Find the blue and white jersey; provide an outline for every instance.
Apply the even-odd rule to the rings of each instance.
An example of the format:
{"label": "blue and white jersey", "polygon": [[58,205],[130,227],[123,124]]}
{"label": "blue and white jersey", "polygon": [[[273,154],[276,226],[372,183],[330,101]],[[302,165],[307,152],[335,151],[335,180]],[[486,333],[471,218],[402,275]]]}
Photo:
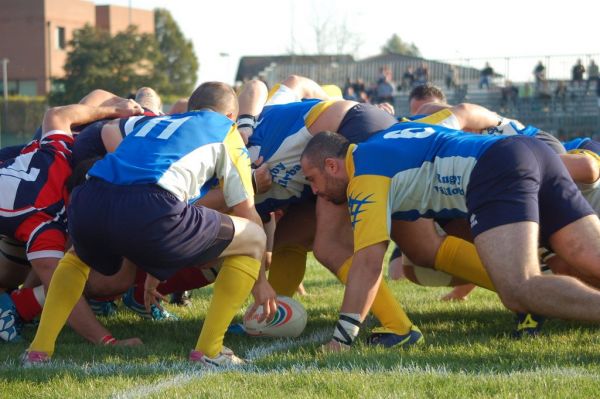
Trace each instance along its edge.
{"label": "blue and white jersey", "polygon": [[306,100],[306,101],[266,106],[258,118],[254,132],[249,138],[248,149],[253,162],[261,156],[268,165],[273,179],[273,184],[270,190],[263,194],[257,194],[255,200],[259,214],[271,211],[283,205],[295,202],[312,195],[309,184],[301,170],[300,157],[308,142],[312,137],[308,128],[332,102],[317,100]]}
{"label": "blue and white jersey", "polygon": [[200,198],[215,177],[222,180],[225,199],[228,206],[233,206],[253,196],[250,169],[250,158],[236,127],[231,120],[218,113],[210,111],[195,111],[182,114],[152,118],[136,125],[131,133],[124,138],[114,153],[108,154],[91,168],[88,175],[119,185],[155,184],[170,192],[182,201],[192,202]]}
{"label": "blue and white jersey", "polygon": [[412,221],[420,217],[439,218],[463,218],[467,217],[466,194],[472,170],[486,150],[505,136],[485,136],[449,129],[441,126],[412,122],[402,122],[355,146],[351,145],[346,158],[346,166],[350,179],[347,191],[348,202],[355,239],[355,251],[378,242],[389,240],[390,222],[392,218]]}

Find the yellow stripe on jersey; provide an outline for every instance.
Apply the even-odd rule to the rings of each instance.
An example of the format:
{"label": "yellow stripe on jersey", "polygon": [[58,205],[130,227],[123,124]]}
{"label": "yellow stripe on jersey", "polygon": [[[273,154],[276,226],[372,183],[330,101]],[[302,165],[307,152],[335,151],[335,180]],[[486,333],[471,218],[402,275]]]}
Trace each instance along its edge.
{"label": "yellow stripe on jersey", "polygon": [[388,211],[389,194],[391,183],[391,178],[385,176],[375,175],[362,175],[350,179],[347,191],[348,203],[354,234],[354,250],[355,252],[371,245],[389,240],[389,233],[390,215]]}
{"label": "yellow stripe on jersey", "polygon": [[343,95],[342,91],[339,86],[338,86],[334,84],[328,84],[326,85],[321,85],[321,87],[325,93],[329,96],[330,99],[341,100],[343,99]]}
{"label": "yellow stripe on jersey", "polygon": [[585,155],[592,158],[597,161],[596,162],[600,164],[600,156],[594,152],[589,150],[583,149],[574,149],[567,152],[569,153],[567,154],[584,155]]}
{"label": "yellow stripe on jersey", "polygon": [[423,123],[433,125],[437,125],[460,130],[459,122],[452,112],[448,109],[444,109],[437,112],[419,119],[412,121],[414,122]]}
{"label": "yellow stripe on jersey", "polygon": [[271,100],[271,99],[277,92],[280,89],[281,85],[280,83],[277,83],[269,90],[267,98],[267,101]]}
{"label": "yellow stripe on jersey", "polygon": [[[251,162],[249,154],[240,134],[237,130],[236,126],[233,126],[227,135],[223,143],[229,156],[239,175],[243,185],[243,188],[246,194],[246,198],[253,198],[254,194],[252,183],[251,170]],[[221,182],[220,186],[224,186],[223,182]],[[227,204],[231,206],[236,204]]]}
{"label": "yellow stripe on jersey", "polygon": [[324,111],[336,102],[336,100],[332,100],[330,101],[322,101],[313,106],[305,118],[305,125],[308,129]]}
{"label": "yellow stripe on jersey", "polygon": [[345,165],[346,169],[349,179],[353,178],[355,173],[355,169],[352,155],[356,147],[356,144],[350,144],[348,149],[347,152],[345,160]]}

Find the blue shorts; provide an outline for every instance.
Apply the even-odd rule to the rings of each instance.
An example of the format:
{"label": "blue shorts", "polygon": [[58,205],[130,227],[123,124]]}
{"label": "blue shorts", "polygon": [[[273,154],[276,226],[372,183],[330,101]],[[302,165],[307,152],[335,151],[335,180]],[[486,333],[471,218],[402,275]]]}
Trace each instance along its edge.
{"label": "blue shorts", "polygon": [[547,244],[550,236],[567,225],[594,212],[572,180],[559,157],[545,144],[538,140],[527,136],[512,136],[496,143],[483,154],[472,171],[469,184],[467,188],[466,200],[472,232],[474,237],[483,232],[498,226],[525,221],[532,221],[540,224],[540,239],[543,244]]}
{"label": "blue shorts", "polygon": [[376,133],[392,126],[398,122],[395,118],[387,112],[371,104],[367,104],[359,103],[347,111],[338,128],[337,132],[353,143],[359,143],[364,141]]}
{"label": "blue shorts", "polygon": [[547,145],[557,154],[566,154],[566,150],[560,141],[554,136],[549,133],[540,130],[534,137],[543,142]]}
{"label": "blue shorts", "polygon": [[123,186],[111,184],[98,179],[92,179],[74,189],[68,209],[68,219],[69,229],[75,250],[79,257],[92,268],[105,275],[113,275],[120,269],[122,258],[127,258],[148,273],[161,280],[166,280],[179,269],[203,263],[218,257],[233,239],[234,226],[231,218],[216,211],[204,207],[189,205],[179,200],[170,193],[155,185],[141,185]]}
{"label": "blue shorts", "polygon": [[580,149],[583,149],[588,150],[600,155],[600,142],[593,140],[588,140],[580,146]]}

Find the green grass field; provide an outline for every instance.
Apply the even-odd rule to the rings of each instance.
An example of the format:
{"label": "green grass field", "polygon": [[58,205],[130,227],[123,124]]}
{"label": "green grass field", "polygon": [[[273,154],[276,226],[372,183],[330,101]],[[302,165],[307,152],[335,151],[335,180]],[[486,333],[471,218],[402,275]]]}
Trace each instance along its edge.
{"label": "green grass field", "polygon": [[444,303],[437,300],[447,289],[424,288],[405,281],[389,283],[392,289],[425,335],[426,344],[409,350],[371,348],[362,344],[370,327],[364,327],[358,343],[351,351],[339,354],[323,354],[318,346],[330,336],[342,298],[342,286],[313,261],[308,269],[305,285],[309,295],[299,298],[309,312],[309,323],[304,333],[295,340],[278,340],[227,336],[225,343],[239,355],[253,360],[252,365],[237,370],[211,371],[186,362],[187,353],[195,344],[212,291],[209,287],[194,292],[193,305],[187,308],[168,308],[182,317],[182,321],[171,323],[144,321],[121,307],[117,316],[103,320],[117,337],[139,336],[146,344],[141,348],[93,347],[67,329],[60,336],[53,362],[49,366],[27,369],[19,367],[18,358],[35,334],[31,326],[24,331],[25,342],[14,344],[0,343],[0,398],[163,398],[196,397],[220,398],[239,397],[248,398],[379,397],[499,397],[518,398],[541,397],[598,397],[600,393],[600,341],[596,326],[553,320],[546,322],[543,336],[516,341],[508,337],[514,324],[512,314],[504,309],[495,295],[480,289],[475,291],[469,300],[461,303]]}

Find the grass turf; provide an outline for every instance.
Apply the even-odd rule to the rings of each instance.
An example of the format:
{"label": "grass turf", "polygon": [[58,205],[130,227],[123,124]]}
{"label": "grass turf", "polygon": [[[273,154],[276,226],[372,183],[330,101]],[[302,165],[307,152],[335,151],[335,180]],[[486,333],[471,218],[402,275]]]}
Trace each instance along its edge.
{"label": "grass turf", "polygon": [[309,323],[303,335],[293,341],[227,336],[225,343],[238,354],[254,360],[250,366],[238,370],[208,371],[185,360],[189,351],[195,344],[212,292],[210,287],[194,292],[192,305],[187,308],[168,307],[183,319],[174,323],[143,321],[121,307],[117,315],[103,320],[117,337],[139,336],[146,344],[140,348],[92,347],[67,328],[61,333],[52,365],[24,370],[18,365],[18,358],[36,331],[31,327],[24,329],[24,342],[13,344],[0,343],[0,398],[104,397],[174,397],[270,397],[310,398],[324,397],[596,397],[600,389],[600,345],[596,326],[555,320],[545,323],[543,337],[514,340],[508,336],[514,325],[513,315],[504,309],[494,294],[478,289],[466,302],[446,303],[437,300],[447,289],[424,288],[405,281],[390,283],[391,288],[404,305],[412,320],[425,334],[426,344],[409,350],[370,348],[363,343],[374,321],[370,319],[362,330],[358,344],[347,353],[325,354],[319,351],[319,345],[330,336],[342,298],[342,286],[327,272],[311,260],[304,283],[309,295],[299,298],[309,312]]}

